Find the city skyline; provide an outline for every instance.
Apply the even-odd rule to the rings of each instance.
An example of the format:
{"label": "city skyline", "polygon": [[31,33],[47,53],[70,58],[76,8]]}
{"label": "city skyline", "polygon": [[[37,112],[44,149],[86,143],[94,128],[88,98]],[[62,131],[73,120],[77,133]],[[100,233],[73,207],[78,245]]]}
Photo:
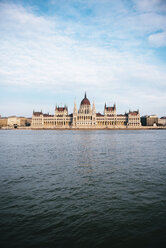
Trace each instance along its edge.
{"label": "city skyline", "polygon": [[11,0],[0,2],[0,114],[4,116],[17,115],[31,116],[33,109],[53,113],[55,104],[67,104],[70,114],[73,110],[74,99],[79,105],[82,95],[86,91],[91,102],[94,100],[98,111],[102,113],[105,102],[109,105],[117,104],[118,114],[139,108],[141,115],[154,114],[165,117],[166,100],[166,2],[161,0],[120,1],[100,0],[57,1],[28,1]]}
{"label": "city skyline", "polygon": [[118,128],[141,128],[141,122],[139,110],[135,111],[129,111],[129,113],[118,115],[116,111],[116,105],[111,106],[107,106],[105,102],[104,113],[102,114],[96,111],[95,103],[94,100],[92,105],[90,101],[87,97],[86,92],[83,99],[82,99],[78,108],[76,102],[74,104],[73,113],[69,115],[67,106],[60,107],[56,106],[55,109],[54,115],[45,114],[40,112],[33,111],[32,118],[32,128],[67,128],[65,129],[73,128],[77,129],[78,128],[82,128],[86,129],[97,128],[102,129],[109,128],[113,129]]}

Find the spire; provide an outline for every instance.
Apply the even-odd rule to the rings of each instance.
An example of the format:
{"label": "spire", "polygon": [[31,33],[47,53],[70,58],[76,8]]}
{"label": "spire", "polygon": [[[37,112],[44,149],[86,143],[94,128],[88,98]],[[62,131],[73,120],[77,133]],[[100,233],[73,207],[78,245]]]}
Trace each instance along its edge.
{"label": "spire", "polygon": [[105,107],[104,107],[106,110],[106,104],[105,102]]}
{"label": "spire", "polygon": [[86,96],[86,92],[85,90],[85,94],[84,98],[88,98]]}
{"label": "spire", "polygon": [[92,111],[94,115],[96,112],[95,103],[93,100],[93,104]]}
{"label": "spire", "polygon": [[73,114],[77,114],[77,110],[76,101],[74,103]]}
{"label": "spire", "polygon": [[64,109],[66,109],[67,111],[68,108],[66,104],[65,103]]}

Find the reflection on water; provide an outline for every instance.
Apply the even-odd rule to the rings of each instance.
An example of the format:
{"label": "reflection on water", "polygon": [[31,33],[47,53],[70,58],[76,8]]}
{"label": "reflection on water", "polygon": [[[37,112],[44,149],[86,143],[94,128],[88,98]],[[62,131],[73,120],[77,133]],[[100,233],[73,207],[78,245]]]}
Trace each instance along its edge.
{"label": "reflection on water", "polygon": [[166,131],[69,131],[29,131],[14,130],[10,131],[0,131],[0,240],[2,247],[120,247],[166,247],[166,237],[165,233],[166,227],[166,153]]}

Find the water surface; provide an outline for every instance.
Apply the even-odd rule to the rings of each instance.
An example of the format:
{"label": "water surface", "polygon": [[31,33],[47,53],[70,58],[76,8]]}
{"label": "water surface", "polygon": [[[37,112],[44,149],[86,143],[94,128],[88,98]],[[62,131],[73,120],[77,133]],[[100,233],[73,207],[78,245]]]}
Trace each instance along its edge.
{"label": "water surface", "polygon": [[155,130],[136,131],[132,130],[118,131],[61,131],[51,130],[45,131],[11,130],[5,131],[0,130],[0,241],[1,247],[30,247],[42,248],[59,247],[130,247],[166,247],[166,130]]}

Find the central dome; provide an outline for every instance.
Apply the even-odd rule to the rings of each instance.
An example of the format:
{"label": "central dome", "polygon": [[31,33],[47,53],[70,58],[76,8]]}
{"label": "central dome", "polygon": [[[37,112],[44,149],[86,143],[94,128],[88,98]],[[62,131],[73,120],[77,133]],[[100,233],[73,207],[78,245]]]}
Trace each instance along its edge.
{"label": "central dome", "polygon": [[86,96],[86,92],[84,98],[81,102],[81,105],[90,105],[90,102]]}

